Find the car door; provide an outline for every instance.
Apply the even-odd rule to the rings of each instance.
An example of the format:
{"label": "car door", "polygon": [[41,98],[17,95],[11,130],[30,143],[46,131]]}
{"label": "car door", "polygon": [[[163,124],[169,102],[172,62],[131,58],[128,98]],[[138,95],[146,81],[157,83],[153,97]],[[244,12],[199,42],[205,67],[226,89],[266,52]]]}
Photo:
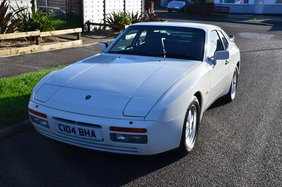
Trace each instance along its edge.
{"label": "car door", "polygon": [[230,67],[229,66],[229,59],[225,60],[218,60],[214,59],[215,52],[219,51],[226,50],[228,46],[226,45],[229,43],[222,42],[222,38],[218,30],[211,30],[209,34],[208,47],[208,63],[210,66],[210,90],[209,95],[211,103],[212,102],[216,99],[223,95],[226,88],[226,85],[229,84],[227,77],[229,72]]}

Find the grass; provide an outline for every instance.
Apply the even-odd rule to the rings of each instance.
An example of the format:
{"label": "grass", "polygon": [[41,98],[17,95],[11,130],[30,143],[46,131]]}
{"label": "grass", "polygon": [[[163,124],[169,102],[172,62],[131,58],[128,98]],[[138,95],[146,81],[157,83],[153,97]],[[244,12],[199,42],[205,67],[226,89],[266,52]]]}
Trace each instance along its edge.
{"label": "grass", "polygon": [[60,19],[55,19],[57,20],[53,20],[53,24],[57,26],[62,25],[67,25],[67,21]]}
{"label": "grass", "polygon": [[56,30],[66,29],[77,28],[75,27],[80,27],[81,24],[80,23],[78,18],[73,16],[68,16],[66,20],[62,19],[54,19],[53,22],[54,26]]}
{"label": "grass", "polygon": [[59,66],[54,68],[42,70],[35,72],[22,74],[14,77],[0,78],[0,129],[14,124],[22,121],[28,118],[28,113],[27,111],[29,99],[33,88],[37,83],[41,79],[46,75],[51,72],[55,70],[63,67],[64,66]]}

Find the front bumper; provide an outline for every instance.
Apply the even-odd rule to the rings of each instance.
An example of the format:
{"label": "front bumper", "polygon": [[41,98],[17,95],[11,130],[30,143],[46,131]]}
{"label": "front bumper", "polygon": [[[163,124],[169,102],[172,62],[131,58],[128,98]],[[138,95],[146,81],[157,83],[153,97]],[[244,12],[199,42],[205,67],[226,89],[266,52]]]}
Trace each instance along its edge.
{"label": "front bumper", "polygon": [[[48,125],[41,125],[35,122],[31,117],[36,116],[34,113],[30,113],[31,121],[36,130],[43,135],[62,142],[80,147],[96,150],[117,153],[143,155],[151,155],[160,153],[177,148],[179,146],[181,137],[183,120],[179,118],[163,123],[152,121],[148,121],[138,118],[134,119],[132,118],[116,119],[99,117],[72,113],[59,110],[40,105],[31,101],[29,104],[29,109],[33,110],[46,115],[46,121],[48,121]],[[62,125],[88,129],[92,130],[99,133],[99,137],[96,139],[86,138],[82,136],[75,136],[69,133],[63,132],[63,128]],[[142,137],[146,137],[146,143],[138,143],[119,142],[113,141],[112,135],[118,133],[131,136],[139,135]],[[139,128],[146,129],[146,132],[114,132],[109,128],[114,126],[124,128]],[[59,124],[62,131],[58,130],[58,126]]]}

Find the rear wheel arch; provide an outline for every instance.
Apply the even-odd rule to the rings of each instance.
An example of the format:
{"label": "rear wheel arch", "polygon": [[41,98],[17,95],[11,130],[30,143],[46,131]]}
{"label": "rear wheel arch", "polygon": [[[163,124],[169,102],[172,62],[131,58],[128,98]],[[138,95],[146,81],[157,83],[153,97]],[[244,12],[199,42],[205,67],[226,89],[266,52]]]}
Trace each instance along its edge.
{"label": "rear wheel arch", "polygon": [[230,85],[228,93],[224,96],[224,99],[226,103],[232,102],[235,98],[237,94],[238,79],[239,75],[239,68],[238,64],[237,64],[234,71]]}
{"label": "rear wheel arch", "polygon": [[204,106],[203,96],[202,92],[198,91],[193,95],[198,99],[199,104],[200,116],[200,122],[201,122],[204,111],[205,110],[203,104]]}
{"label": "rear wheel arch", "polygon": [[236,65],[238,69],[238,73],[240,73],[240,70],[241,64],[239,60]]}
{"label": "rear wheel arch", "polygon": [[200,111],[202,108],[202,95],[199,91],[195,93],[194,96],[196,96],[198,100],[200,107]]}

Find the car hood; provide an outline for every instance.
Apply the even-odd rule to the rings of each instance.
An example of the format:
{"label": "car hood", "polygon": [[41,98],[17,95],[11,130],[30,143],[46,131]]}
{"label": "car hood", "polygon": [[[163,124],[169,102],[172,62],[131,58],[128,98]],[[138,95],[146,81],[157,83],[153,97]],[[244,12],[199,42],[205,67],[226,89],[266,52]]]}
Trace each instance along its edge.
{"label": "car hood", "polygon": [[[122,56],[107,54],[101,54],[84,60],[67,67],[59,71],[42,84],[36,93],[34,98],[38,101],[58,109],[74,112],[98,116],[117,117],[121,115],[127,115],[142,116],[146,115],[164,93],[177,81],[186,73],[200,62],[196,61],[174,60],[170,59],[160,60],[161,58],[134,56]],[[136,106],[144,104],[142,111]],[[130,112],[135,109],[134,115]]]}

